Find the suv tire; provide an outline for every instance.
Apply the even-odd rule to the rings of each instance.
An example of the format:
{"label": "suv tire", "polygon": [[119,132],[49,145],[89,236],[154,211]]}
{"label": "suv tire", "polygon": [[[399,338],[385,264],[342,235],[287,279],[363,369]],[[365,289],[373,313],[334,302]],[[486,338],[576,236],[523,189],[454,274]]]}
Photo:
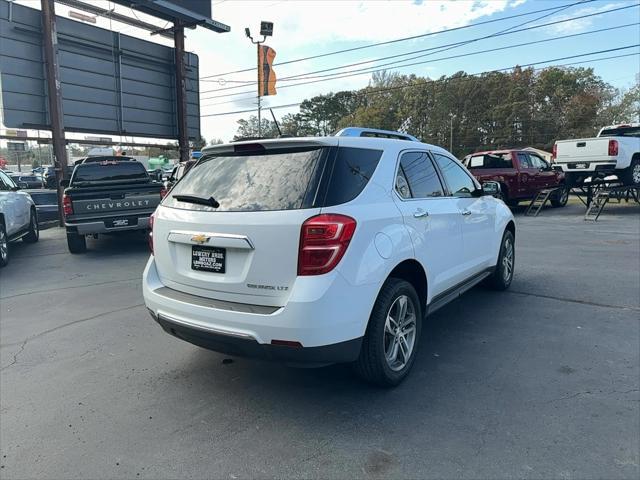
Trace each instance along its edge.
{"label": "suv tire", "polygon": [[562,186],[562,188],[557,191],[550,199],[552,207],[563,207],[567,205],[569,194],[569,188],[566,186]]}
{"label": "suv tire", "polygon": [[86,246],[86,238],[84,235],[80,235],[76,233],[67,232],[67,242],[70,253],[75,254],[85,253],[87,249]]}
{"label": "suv tire", "polygon": [[39,238],[39,227],[36,213],[32,208],[30,216],[29,233],[22,238],[25,243],[33,243],[38,242]]}
{"label": "suv tire", "polygon": [[510,230],[506,230],[503,235],[497,264],[492,275],[487,278],[487,283],[492,289],[501,291],[508,289],[512,281],[515,263],[515,248],[514,235]]}
{"label": "suv tire", "polygon": [[6,266],[9,262],[9,243],[4,224],[0,222],[0,267]]}
{"label": "suv tire", "polygon": [[354,365],[356,373],[365,380],[376,385],[386,387],[396,386],[405,378],[414,362],[420,339],[422,319],[422,313],[421,303],[414,287],[407,281],[392,277],[387,279],[382,288],[374,305],[363,341],[359,358]]}

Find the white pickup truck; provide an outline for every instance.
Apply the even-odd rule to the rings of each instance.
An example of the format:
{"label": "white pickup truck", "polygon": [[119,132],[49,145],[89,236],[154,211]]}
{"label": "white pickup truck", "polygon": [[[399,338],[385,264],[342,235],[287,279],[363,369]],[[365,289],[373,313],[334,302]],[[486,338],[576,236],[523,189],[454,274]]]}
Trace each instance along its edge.
{"label": "white pickup truck", "polygon": [[571,186],[582,184],[588,177],[595,178],[603,178],[614,174],[626,185],[640,186],[640,123],[629,124],[608,126],[601,129],[597,137],[556,141],[553,148],[553,158],[556,165],[560,166],[565,173],[566,182]]}

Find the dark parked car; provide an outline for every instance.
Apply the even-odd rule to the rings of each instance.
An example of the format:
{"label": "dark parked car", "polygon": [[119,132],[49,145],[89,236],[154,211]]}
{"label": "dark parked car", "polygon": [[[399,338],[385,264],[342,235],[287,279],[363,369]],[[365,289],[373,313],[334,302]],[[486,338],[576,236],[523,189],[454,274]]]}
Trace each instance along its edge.
{"label": "dark parked car", "polygon": [[[56,189],[56,179],[55,168],[52,166],[48,166],[44,168],[42,175],[44,184],[44,188]],[[66,166],[66,178],[70,178],[72,174],[74,166]]]}
{"label": "dark parked car", "polygon": [[524,150],[498,150],[474,153],[464,158],[463,163],[472,174],[482,183],[488,181],[494,181],[499,183],[501,187],[501,197],[508,205],[513,206],[517,205],[519,201],[532,199],[541,189],[560,187],[564,187],[551,197],[551,202],[554,207],[561,207],[567,204],[569,190],[565,185],[565,177],[563,172],[554,168],[540,156],[535,153]]}
{"label": "dark parked car", "polygon": [[43,188],[44,183],[42,177],[38,175],[33,174],[21,173],[12,173],[10,175],[16,184],[22,188],[30,189],[34,189]]}
{"label": "dark parked car", "polygon": [[57,192],[54,190],[39,189],[41,190],[27,190],[36,206],[38,221],[40,225],[58,220]]}

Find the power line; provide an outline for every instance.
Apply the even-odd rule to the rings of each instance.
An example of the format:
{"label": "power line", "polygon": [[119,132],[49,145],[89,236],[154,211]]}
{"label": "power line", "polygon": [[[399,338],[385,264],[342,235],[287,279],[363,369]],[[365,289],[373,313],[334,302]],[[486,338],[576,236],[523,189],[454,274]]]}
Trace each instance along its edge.
{"label": "power line", "polygon": [[[394,70],[427,63],[431,63],[487,53],[515,48],[565,39],[580,36],[634,26],[640,23],[635,23],[627,24],[595,30],[529,42],[511,45],[455,55],[451,55],[423,61],[410,63],[396,66]],[[320,78],[320,80],[315,80],[300,82],[288,85],[280,86],[279,89],[288,88],[344,78],[380,72],[387,69],[378,67],[386,67],[399,62],[390,62],[392,63],[357,70],[347,73],[320,75],[313,77],[308,77],[309,79]],[[218,98],[223,98],[242,94],[251,93],[247,91],[202,98],[204,100]],[[255,98],[255,96],[248,96],[230,101],[231,102],[245,100]],[[203,105],[203,107],[212,106],[229,102],[219,102],[213,104]]]}
{"label": "power line", "polygon": [[[549,26],[585,18],[590,16],[603,14],[610,12],[606,11],[584,15],[517,30],[514,29],[556,14],[576,4],[572,4],[555,11],[497,32],[487,35],[466,40],[408,52],[382,57],[375,59],[362,61],[305,73],[279,78],[279,82],[295,79],[306,79],[301,77],[305,77],[309,75],[348,68],[355,66],[411,55],[416,53],[431,52],[431,53],[417,56],[398,61],[400,62],[405,61],[426,56],[456,48],[483,40],[500,36],[513,34],[535,29],[543,28]],[[242,88],[242,84],[234,86],[200,91],[201,94],[221,91]],[[242,81],[246,84],[256,83],[256,79],[249,81]],[[636,5],[621,8],[631,8]],[[337,72],[336,75],[340,74],[346,72]],[[610,11],[616,11],[618,9],[614,9]]]}
{"label": "power line", "polygon": [[[483,50],[457,55],[452,55],[445,57],[431,59],[428,63],[436,62],[486,53],[542,43],[560,40],[587,35],[625,28],[631,26],[640,25],[640,21],[635,23],[631,23],[577,33],[528,42]],[[255,100],[255,95],[239,98],[231,100],[202,105],[201,107],[209,107],[237,102],[245,100]],[[352,71],[347,75],[357,76],[381,71],[384,69],[368,71],[364,71],[374,67],[370,67],[361,71],[361,70]],[[304,85],[313,82],[301,82],[291,85],[286,85],[281,88],[295,87],[299,85]],[[401,65],[395,68],[401,68],[414,65],[414,64],[408,65]],[[310,78],[322,78],[326,75],[320,75],[315,77],[307,77]],[[222,95],[219,97],[229,96],[231,95]]]}
{"label": "power line", "polygon": [[[322,54],[299,58],[274,64],[274,66],[280,66],[344,53],[385,45],[422,38],[449,32],[457,31],[516,18],[533,15],[539,13],[555,10],[561,10],[576,5],[591,3],[598,0],[583,0],[571,4],[552,7],[533,11],[475,23],[468,25],[440,30],[433,32],[395,39],[387,41],[381,42],[329,52]],[[200,77],[202,79],[218,77],[237,73],[241,73],[255,70],[256,66],[243,69]]]}
{"label": "power line", "polygon": [[[627,49],[640,46],[640,44],[629,46],[616,48],[552,59],[546,60],[481,72],[470,74],[465,77],[457,79],[452,79],[449,81],[458,81],[467,80],[471,77],[493,73],[497,73],[511,70],[517,67],[529,67],[540,64],[576,58],[591,55]],[[428,82],[416,83],[392,87],[388,87],[372,90],[367,90],[356,93],[355,96],[364,96],[396,90],[424,86]],[[542,68],[559,67],[563,67],[586,63],[592,63],[594,62],[640,55],[640,53],[628,54],[604,57],[565,64],[552,65]],[[250,109],[201,115],[201,117],[207,117],[222,116],[243,113],[256,112],[257,108]],[[288,104],[268,107],[274,109],[288,108],[301,105],[302,102]],[[429,80],[428,83],[436,83],[440,80]]]}
{"label": "power line", "polygon": [[[439,52],[435,51],[428,54],[419,55],[401,60],[388,63],[345,72],[338,72],[331,74],[314,76],[307,76],[324,71],[311,72],[291,77],[284,77],[278,81],[286,81],[303,80],[313,78],[322,78],[333,79],[346,78],[351,76],[355,76],[357,72],[368,70],[370,74],[378,70],[369,70],[372,68],[378,69],[381,67],[386,67],[399,64],[410,60],[432,55]],[[543,27],[565,22],[586,18],[591,16],[604,14],[624,9],[638,7],[639,5],[631,5],[592,14],[585,15],[525,28],[520,30],[503,33],[499,35],[506,35]],[[255,92],[252,90],[243,90],[245,91],[200,98],[206,100],[228,96],[243,95]],[[200,92],[200,94],[240,88],[243,86],[234,86],[218,89],[208,90]],[[455,44],[445,45],[407,53],[403,55],[441,48],[445,46],[455,45],[459,45],[460,43]],[[345,65],[333,69],[340,68],[348,68],[365,62]],[[400,67],[423,64],[429,62],[418,62],[411,64],[403,65]],[[395,56],[379,58],[369,62],[376,62],[388,58],[392,58]],[[455,55],[451,57],[442,57],[442,59],[457,58]],[[278,88],[286,88],[294,85],[286,85]],[[294,78],[304,76],[304,78]],[[492,50],[486,50],[485,53]],[[302,85],[307,83],[298,83]]]}

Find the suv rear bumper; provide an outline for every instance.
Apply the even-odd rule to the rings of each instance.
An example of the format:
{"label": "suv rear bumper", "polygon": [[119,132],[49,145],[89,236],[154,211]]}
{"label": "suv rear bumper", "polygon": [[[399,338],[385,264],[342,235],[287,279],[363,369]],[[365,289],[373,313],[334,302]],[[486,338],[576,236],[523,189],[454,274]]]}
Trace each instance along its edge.
{"label": "suv rear bumper", "polygon": [[[327,364],[356,361],[362,340],[379,286],[374,284],[355,287],[351,285],[336,271],[316,277],[298,277],[285,306],[277,307],[232,302],[194,295],[167,287],[159,277],[155,264],[155,260],[152,255],[143,273],[143,292],[145,303],[152,316],[167,333],[199,346],[224,353],[295,363]],[[281,342],[295,342],[298,346],[284,346]],[[344,297],[346,291],[351,291],[350,300]]]}
{"label": "suv rear bumper", "polygon": [[343,363],[355,361],[359,354],[363,337],[335,344],[315,347],[295,347],[282,345],[260,344],[255,338],[234,336],[196,328],[162,315],[158,316],[152,313],[152,316],[165,332],[180,339],[204,348],[229,355],[255,358],[309,366],[321,366],[334,363]]}

